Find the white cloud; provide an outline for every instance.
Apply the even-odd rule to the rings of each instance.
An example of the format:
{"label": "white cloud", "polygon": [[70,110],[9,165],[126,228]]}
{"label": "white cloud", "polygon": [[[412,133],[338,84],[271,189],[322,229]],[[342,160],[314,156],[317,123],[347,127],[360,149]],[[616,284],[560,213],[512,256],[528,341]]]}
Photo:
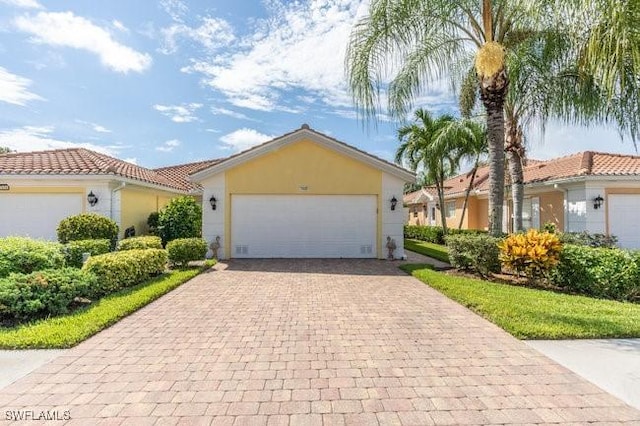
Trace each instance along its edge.
{"label": "white cloud", "polygon": [[217,107],[213,107],[212,106],[211,111],[213,115],[224,115],[239,119],[252,120],[247,116],[244,114],[231,110],[224,108]]}
{"label": "white cloud", "polygon": [[20,8],[35,9],[43,9],[43,7],[40,3],[35,0],[0,0],[0,3],[3,3],[12,6]]}
{"label": "white cloud", "polygon": [[160,7],[168,14],[169,14],[174,21],[181,22],[189,10],[187,6],[184,1],[180,0],[160,0]]}
{"label": "white cloud", "polygon": [[100,59],[102,64],[115,71],[123,73],[133,72],[142,72],[151,66],[152,60],[148,54],[139,52],[115,41],[109,31],[94,24],[86,18],[75,15],[71,12],[40,12],[35,15],[27,15],[16,18],[14,24],[20,30],[32,34],[34,42],[54,46],[68,47],[88,51],[97,55]]}
{"label": "white cloud", "polygon": [[98,133],[111,133],[112,131],[103,126],[96,123],[80,120],[74,120],[78,123],[89,127],[94,131]]}
{"label": "white cloud", "polygon": [[237,152],[245,150],[251,147],[267,141],[273,139],[274,136],[263,134],[253,129],[243,128],[220,137],[220,140],[225,144],[227,148],[231,149]]}
{"label": "white cloud", "polygon": [[207,17],[202,20],[202,24],[197,27],[190,27],[183,23],[177,23],[161,30],[163,37],[163,45],[160,51],[166,54],[170,54],[178,51],[178,43],[180,39],[185,39],[193,41],[199,44],[206,49],[211,52],[228,45],[235,40],[232,27],[225,20],[211,17]]}
{"label": "white cloud", "polygon": [[176,139],[172,139],[167,141],[162,145],[156,147],[156,150],[162,152],[171,152],[177,147],[181,145],[180,141]]}
{"label": "white cloud", "polygon": [[125,158],[123,161],[136,165],[138,164],[138,161],[136,157],[128,157],[130,158]]}
{"label": "white cloud", "polygon": [[19,152],[56,149],[73,148],[83,147],[94,151],[113,156],[117,153],[116,147],[107,147],[89,143],[84,143],[58,139],[53,136],[55,129],[53,126],[26,126],[19,128],[0,130],[0,146],[5,146],[10,148]]}
{"label": "white cloud", "polygon": [[123,32],[128,33],[129,31],[129,30],[121,21],[117,20],[113,20],[112,22],[112,26],[116,29]]}
{"label": "white cloud", "polygon": [[29,91],[28,88],[32,82],[28,79],[11,73],[0,65],[0,101],[23,106],[29,101],[34,100],[44,100],[41,97]]}
{"label": "white cloud", "polygon": [[225,95],[232,104],[247,108],[266,111],[282,109],[279,101],[284,92],[293,89],[301,89],[330,105],[351,106],[344,75],[344,55],[353,25],[366,9],[366,4],[360,0],[312,0],[307,2],[295,2],[273,1],[267,3],[271,8],[271,17],[258,22],[250,35],[238,41],[236,51],[204,60],[193,58],[190,66],[183,68],[184,72],[197,72],[203,74],[206,84]]}
{"label": "white cloud", "polygon": [[161,105],[157,104],[153,106],[153,108],[169,118],[173,121],[177,123],[186,123],[196,121],[198,118],[194,115],[195,111],[202,107],[202,104],[196,103],[184,103],[180,105]]}

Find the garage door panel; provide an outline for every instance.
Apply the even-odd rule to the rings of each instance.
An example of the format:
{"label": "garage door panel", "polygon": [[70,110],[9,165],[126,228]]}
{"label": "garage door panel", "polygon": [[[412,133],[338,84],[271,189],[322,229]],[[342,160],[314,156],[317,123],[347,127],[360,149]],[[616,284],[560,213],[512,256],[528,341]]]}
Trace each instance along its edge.
{"label": "garage door panel", "polygon": [[6,194],[0,194],[0,237],[14,235],[53,240],[57,240],[56,229],[60,221],[65,218],[82,212],[83,205],[82,194],[40,194],[36,193],[22,194]]}
{"label": "garage door panel", "polygon": [[297,257],[301,258],[320,257],[376,257],[375,249],[377,214],[376,209],[377,199],[375,195],[363,196],[337,196],[333,195],[319,196],[291,195],[232,195],[231,248],[233,257]]}
{"label": "garage door panel", "polygon": [[640,248],[640,228],[637,223],[638,213],[640,206],[640,194],[612,194],[608,196],[608,206],[609,228],[610,233],[618,238],[618,245],[623,248],[632,248],[636,249]]}

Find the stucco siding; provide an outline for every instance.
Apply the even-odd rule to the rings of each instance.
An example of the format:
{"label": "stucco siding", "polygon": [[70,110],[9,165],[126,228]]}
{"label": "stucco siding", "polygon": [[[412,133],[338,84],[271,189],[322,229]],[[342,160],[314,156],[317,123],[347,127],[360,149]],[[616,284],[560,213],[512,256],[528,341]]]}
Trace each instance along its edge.
{"label": "stucco siding", "polygon": [[128,186],[117,192],[121,207],[120,216],[120,237],[124,237],[124,229],[134,226],[137,235],[143,235],[148,233],[147,219],[152,212],[156,212],[165,206],[173,198],[179,196],[172,194],[145,188]]}
{"label": "stucco siding", "polygon": [[556,225],[556,229],[560,230],[560,231],[564,229],[564,193],[557,191],[538,194],[540,201],[540,223],[542,227],[546,223],[552,223]]}

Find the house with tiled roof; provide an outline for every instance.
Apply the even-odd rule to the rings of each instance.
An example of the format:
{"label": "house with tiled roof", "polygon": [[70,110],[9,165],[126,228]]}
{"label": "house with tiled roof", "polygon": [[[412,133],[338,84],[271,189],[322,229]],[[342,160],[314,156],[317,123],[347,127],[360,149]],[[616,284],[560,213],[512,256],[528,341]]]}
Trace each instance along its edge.
{"label": "house with tiled roof", "polygon": [[[636,223],[640,206],[640,156],[586,151],[550,160],[529,160],[524,170],[525,192],[523,215],[525,228],[540,228],[547,222],[555,224],[558,229],[570,232],[587,232],[615,235],[621,247],[640,248],[640,227]],[[445,181],[445,206],[448,226],[458,227],[462,218],[462,227],[472,229],[488,229],[488,167],[480,167],[474,177],[464,218],[462,214],[465,195],[471,180],[471,173],[460,174]],[[405,195],[403,200],[409,211],[408,224],[440,224],[440,215],[435,188],[424,188]],[[505,231],[510,231],[512,226],[511,216],[512,208],[511,192],[507,182],[505,190]],[[433,199],[423,195],[429,193]]]}
{"label": "house with tiled roof", "polygon": [[92,212],[112,218],[119,224],[121,235],[126,228],[133,226],[139,234],[147,231],[147,219],[150,213],[162,209],[172,198],[182,195],[198,195],[198,187],[187,180],[189,172],[214,164],[216,160],[208,161],[153,170],[84,148],[72,148],[45,151],[10,153],[0,155],[0,236],[15,235],[27,235],[40,238],[55,239],[57,225],[63,218],[83,212]]}

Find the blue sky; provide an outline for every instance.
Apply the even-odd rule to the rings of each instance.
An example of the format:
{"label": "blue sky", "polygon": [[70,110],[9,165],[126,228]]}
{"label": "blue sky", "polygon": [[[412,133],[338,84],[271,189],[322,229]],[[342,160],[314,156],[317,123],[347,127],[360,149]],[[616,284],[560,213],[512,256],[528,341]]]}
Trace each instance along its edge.
{"label": "blue sky", "polygon": [[[386,159],[392,159],[397,144],[395,123],[383,120],[366,130],[352,108],[344,77],[344,51],[353,23],[367,11],[367,0],[242,0],[228,1],[164,0],[158,1],[0,0],[0,145],[23,151],[83,146],[151,167],[223,157],[300,127],[302,123]],[[622,142],[614,130],[602,128],[578,128],[549,123],[543,140],[534,130],[529,136],[531,158],[548,158],[587,149],[635,154],[631,141]],[[437,112],[455,111],[456,101],[444,84],[421,96],[419,105]]]}

